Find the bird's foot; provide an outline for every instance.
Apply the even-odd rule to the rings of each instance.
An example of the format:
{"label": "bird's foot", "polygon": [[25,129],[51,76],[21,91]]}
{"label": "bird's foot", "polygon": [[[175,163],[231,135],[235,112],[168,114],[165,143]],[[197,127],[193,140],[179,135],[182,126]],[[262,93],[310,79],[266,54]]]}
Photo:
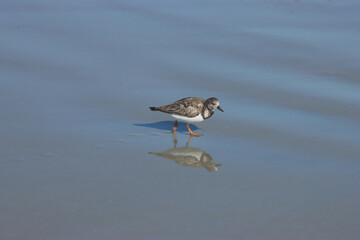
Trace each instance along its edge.
{"label": "bird's foot", "polygon": [[195,136],[198,137],[203,135],[201,134],[197,134],[193,133],[189,126],[189,124],[186,125],[186,126],[191,136]]}
{"label": "bird's foot", "polygon": [[189,134],[192,136],[199,137],[204,135],[202,134],[196,134],[192,132]]}

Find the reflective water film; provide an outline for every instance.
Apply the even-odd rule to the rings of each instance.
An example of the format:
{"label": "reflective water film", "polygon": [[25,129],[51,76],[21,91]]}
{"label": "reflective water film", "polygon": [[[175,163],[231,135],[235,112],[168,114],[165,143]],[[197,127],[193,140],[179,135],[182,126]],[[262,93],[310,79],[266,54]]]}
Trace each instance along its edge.
{"label": "reflective water film", "polygon": [[[287,239],[296,240],[323,239],[360,239],[360,80],[360,4],[354,0],[225,1],[125,0],[56,1],[42,0],[2,0],[0,7],[0,240],[115,240],[231,240]],[[175,135],[171,133],[175,121],[168,114],[149,111],[149,106],[161,106],[189,96],[208,98],[216,96],[225,112],[216,111],[212,117],[204,121],[189,125],[193,132],[204,136],[191,138],[185,123],[180,122]]]}

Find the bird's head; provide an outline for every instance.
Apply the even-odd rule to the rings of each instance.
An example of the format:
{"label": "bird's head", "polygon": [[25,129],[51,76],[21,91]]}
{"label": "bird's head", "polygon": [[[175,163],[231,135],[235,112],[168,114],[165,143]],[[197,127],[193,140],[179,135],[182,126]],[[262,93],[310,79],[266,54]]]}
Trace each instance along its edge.
{"label": "bird's head", "polygon": [[221,111],[221,112],[225,112],[224,111],[220,106],[219,100],[217,98],[213,97],[206,99],[205,105],[209,110],[214,111],[217,109]]}

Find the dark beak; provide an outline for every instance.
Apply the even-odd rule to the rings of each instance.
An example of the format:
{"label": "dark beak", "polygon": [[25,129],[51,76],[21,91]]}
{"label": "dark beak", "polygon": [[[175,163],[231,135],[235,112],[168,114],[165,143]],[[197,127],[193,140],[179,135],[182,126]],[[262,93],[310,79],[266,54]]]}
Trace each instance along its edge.
{"label": "dark beak", "polygon": [[224,112],[224,110],[219,106],[216,108],[222,112]]}

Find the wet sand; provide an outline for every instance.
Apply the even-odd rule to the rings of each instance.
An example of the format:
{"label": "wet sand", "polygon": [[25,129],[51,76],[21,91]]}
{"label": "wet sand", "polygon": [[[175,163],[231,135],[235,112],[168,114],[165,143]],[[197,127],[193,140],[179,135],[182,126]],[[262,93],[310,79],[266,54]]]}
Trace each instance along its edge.
{"label": "wet sand", "polygon": [[[359,4],[355,1],[326,1],[315,3],[311,1],[185,1],[75,1],[2,1],[0,11],[0,110],[0,240],[35,239],[75,240],[108,239],[160,240],[165,239],[300,239],[358,239],[360,219],[360,89]],[[181,124],[175,138],[171,133],[172,121],[166,114],[149,111],[148,107],[166,104],[187,96],[218,97],[225,112],[218,112],[210,119],[191,127],[204,136],[190,140],[185,125]]]}

